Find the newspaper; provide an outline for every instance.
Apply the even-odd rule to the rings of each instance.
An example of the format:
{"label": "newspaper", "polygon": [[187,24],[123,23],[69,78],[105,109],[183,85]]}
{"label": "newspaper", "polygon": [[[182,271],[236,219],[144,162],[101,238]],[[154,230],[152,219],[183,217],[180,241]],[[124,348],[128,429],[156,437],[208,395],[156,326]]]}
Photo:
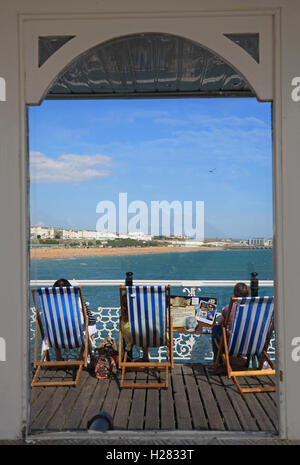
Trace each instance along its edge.
{"label": "newspaper", "polygon": [[217,299],[210,297],[204,297],[194,296],[190,297],[184,296],[171,296],[171,312],[173,319],[173,327],[184,327],[184,322],[187,317],[196,317],[197,321],[205,323],[212,325],[214,321],[216,313],[217,307]]}
{"label": "newspaper", "polygon": [[192,306],[187,306],[183,307],[179,307],[171,308],[171,312],[173,319],[173,327],[182,327],[184,326],[184,322],[187,317],[191,317],[195,318],[195,308]]}

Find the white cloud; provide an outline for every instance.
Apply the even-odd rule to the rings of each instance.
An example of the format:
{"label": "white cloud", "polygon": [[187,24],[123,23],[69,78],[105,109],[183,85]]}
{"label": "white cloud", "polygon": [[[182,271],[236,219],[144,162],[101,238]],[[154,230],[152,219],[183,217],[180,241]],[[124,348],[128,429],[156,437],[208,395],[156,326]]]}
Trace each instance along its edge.
{"label": "white cloud", "polygon": [[109,176],[111,172],[106,169],[112,165],[112,158],[109,156],[98,154],[92,155],[64,154],[55,159],[47,156],[40,152],[34,151],[30,153],[30,172],[31,182],[42,183],[76,183],[98,178]]}

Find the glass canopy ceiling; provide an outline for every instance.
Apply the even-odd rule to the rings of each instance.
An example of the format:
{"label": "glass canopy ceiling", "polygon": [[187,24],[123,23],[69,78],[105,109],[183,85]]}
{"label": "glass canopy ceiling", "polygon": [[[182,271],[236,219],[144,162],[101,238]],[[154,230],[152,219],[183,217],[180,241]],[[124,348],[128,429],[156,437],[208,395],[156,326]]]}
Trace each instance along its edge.
{"label": "glass canopy ceiling", "polygon": [[[89,50],[65,68],[49,90],[46,98],[117,98],[160,97],[164,96],[175,97],[185,97],[189,96],[198,97],[219,97],[255,96],[247,81],[233,68],[213,52],[190,40],[168,34],[147,33],[122,37],[99,45]],[[39,37],[39,67],[43,65],[51,55],[73,38],[73,36],[55,37]],[[259,34],[229,34],[225,36],[242,48],[258,62],[259,58]]]}

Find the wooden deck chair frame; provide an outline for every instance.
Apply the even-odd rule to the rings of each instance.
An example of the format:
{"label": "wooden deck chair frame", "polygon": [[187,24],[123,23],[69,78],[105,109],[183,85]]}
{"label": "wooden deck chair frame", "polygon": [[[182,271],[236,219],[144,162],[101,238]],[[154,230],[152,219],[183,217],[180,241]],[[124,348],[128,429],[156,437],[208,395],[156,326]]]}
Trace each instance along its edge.
{"label": "wooden deck chair frame", "polygon": [[[46,335],[43,327],[41,315],[36,296],[38,289],[34,288],[32,291],[33,300],[36,311],[35,343],[34,348],[34,367],[36,370],[31,385],[32,387],[41,386],[75,386],[78,384],[82,371],[83,367],[87,367],[87,356],[89,351],[90,357],[92,353],[88,330],[88,318],[83,299],[81,288],[78,285],[79,294],[84,322],[85,331],[84,340],[84,345],[80,349],[79,355],[77,360],[67,361],[51,361],[50,358],[49,350],[45,350],[42,352],[41,359],[38,361],[38,334],[40,330],[42,341]],[[42,367],[49,368],[64,368],[69,367],[74,368],[78,367],[75,380],[69,381],[37,381]]]}
{"label": "wooden deck chair frame", "polygon": [[[119,330],[119,342],[118,365],[121,370],[121,375],[120,388],[168,388],[169,371],[174,367],[173,352],[173,321],[170,309],[170,285],[166,286],[167,300],[167,329],[168,333],[167,352],[166,356],[167,360],[164,362],[127,362],[127,352],[123,347],[123,336],[120,328]],[[142,369],[165,370],[165,382],[151,383],[125,382],[124,380],[126,372],[126,368],[134,369]],[[126,286],[120,286],[120,305],[122,305],[122,297],[126,291]],[[123,348],[124,350],[124,357],[122,357]]]}
{"label": "wooden deck chair frame", "polygon": [[[274,319],[273,319],[266,341],[264,348],[262,352],[262,356],[259,362],[258,369],[237,370],[233,370],[230,361],[230,357],[228,349],[227,332],[226,331],[230,315],[234,303],[238,302],[238,298],[232,296],[225,319],[222,325],[222,335],[219,343],[215,338],[214,340],[218,349],[217,357],[215,361],[214,369],[217,373],[220,359],[221,359],[226,367],[228,378],[232,378],[241,394],[257,392],[271,392],[276,390],[276,386],[258,386],[246,388],[242,388],[237,379],[238,377],[276,375],[273,363],[270,358],[267,352],[274,328]],[[271,369],[266,371],[262,369],[265,361],[267,361]],[[249,363],[249,357],[248,359],[248,365]]]}

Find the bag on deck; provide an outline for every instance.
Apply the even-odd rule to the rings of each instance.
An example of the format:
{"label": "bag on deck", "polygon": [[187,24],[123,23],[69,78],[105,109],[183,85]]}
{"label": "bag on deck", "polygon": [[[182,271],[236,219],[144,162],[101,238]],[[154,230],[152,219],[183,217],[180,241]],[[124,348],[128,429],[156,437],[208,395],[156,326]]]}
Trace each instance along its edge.
{"label": "bag on deck", "polygon": [[98,379],[105,379],[109,378],[115,374],[116,369],[117,349],[116,344],[113,338],[107,337],[95,350],[95,374]]}

